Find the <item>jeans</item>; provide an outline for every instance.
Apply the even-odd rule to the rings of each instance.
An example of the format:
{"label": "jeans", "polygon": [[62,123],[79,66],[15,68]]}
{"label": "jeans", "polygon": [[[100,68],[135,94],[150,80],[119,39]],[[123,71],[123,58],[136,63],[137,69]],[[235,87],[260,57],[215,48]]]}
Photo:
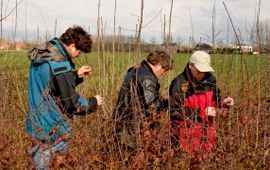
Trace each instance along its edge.
{"label": "jeans", "polygon": [[50,145],[46,143],[38,144],[31,148],[30,152],[29,153],[33,159],[33,163],[37,170],[48,170],[50,165],[50,160],[52,159],[52,155],[56,153],[59,153],[64,152],[67,150],[68,146],[68,142],[66,141],[61,141]]}

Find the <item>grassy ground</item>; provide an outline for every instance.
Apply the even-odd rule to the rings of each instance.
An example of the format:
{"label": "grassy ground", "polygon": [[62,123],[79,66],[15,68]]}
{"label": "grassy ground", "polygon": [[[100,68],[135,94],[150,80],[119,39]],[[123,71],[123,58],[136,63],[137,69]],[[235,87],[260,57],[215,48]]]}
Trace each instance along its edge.
{"label": "grassy ground", "polygon": [[[270,149],[270,93],[269,89],[270,83],[269,56],[212,55],[213,66],[223,96],[232,96],[235,100],[235,105],[228,115],[219,115],[216,120],[218,133],[217,137],[218,143],[217,149],[213,151],[209,158],[198,164],[193,163],[188,154],[176,152],[171,149],[169,137],[169,121],[165,112],[160,120],[161,124],[159,129],[155,131],[144,130],[140,135],[141,139],[138,143],[140,150],[133,153],[124,153],[120,155],[115,150],[115,145],[112,141],[112,133],[113,125],[109,119],[112,113],[119,89],[126,71],[129,67],[135,64],[134,54],[124,53],[116,53],[113,57],[110,53],[83,55],[75,61],[78,66],[89,64],[93,69],[93,75],[84,82],[78,89],[84,97],[102,94],[105,98],[105,105],[98,109],[97,113],[92,114],[85,117],[75,117],[72,125],[74,129],[73,137],[70,143],[69,154],[59,158],[53,163],[53,167],[57,169],[61,167],[67,169],[123,169],[127,168],[140,169],[187,169],[193,167],[211,169],[262,169],[269,167],[270,157],[269,153]],[[15,169],[26,169],[28,162],[27,151],[30,146],[30,141],[25,132],[25,124],[27,104],[27,84],[29,63],[25,52],[0,51],[0,117],[0,168]],[[182,71],[188,60],[189,54],[174,54],[175,67],[161,79],[161,90],[163,97],[167,97],[169,85],[172,79]],[[147,55],[143,54],[142,59]]]}

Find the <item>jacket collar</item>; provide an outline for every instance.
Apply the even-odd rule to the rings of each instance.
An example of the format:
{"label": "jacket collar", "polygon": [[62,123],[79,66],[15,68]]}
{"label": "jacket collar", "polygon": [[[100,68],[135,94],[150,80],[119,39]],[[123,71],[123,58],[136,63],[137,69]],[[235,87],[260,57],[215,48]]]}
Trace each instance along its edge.
{"label": "jacket collar", "polygon": [[75,65],[75,64],[71,59],[71,58],[64,45],[64,43],[57,38],[55,38],[57,37],[53,38],[50,42],[57,47],[61,54],[65,57],[67,61],[69,61],[71,65],[74,69]]}
{"label": "jacket collar", "polygon": [[151,72],[152,75],[153,73],[153,75],[157,80],[157,78],[152,69],[146,60],[143,60],[141,63],[142,67],[143,66]]}

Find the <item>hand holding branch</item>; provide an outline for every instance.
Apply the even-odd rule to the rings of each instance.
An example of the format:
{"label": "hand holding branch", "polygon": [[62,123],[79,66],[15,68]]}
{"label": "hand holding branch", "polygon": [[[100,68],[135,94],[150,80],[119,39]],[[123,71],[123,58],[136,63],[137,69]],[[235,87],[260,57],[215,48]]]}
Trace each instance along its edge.
{"label": "hand holding branch", "polygon": [[223,99],[222,102],[223,104],[229,107],[234,105],[234,101],[233,98],[229,97],[227,97]]}
{"label": "hand holding branch", "polygon": [[207,107],[205,110],[207,116],[216,117],[217,111],[215,107]]}
{"label": "hand holding branch", "polygon": [[96,95],[95,98],[97,99],[97,103],[98,105],[102,105],[104,101],[102,96],[100,95]]}
{"label": "hand holding branch", "polygon": [[92,74],[92,68],[89,66],[84,66],[80,67],[80,68],[77,73],[78,77],[81,78],[85,76],[88,76]]}

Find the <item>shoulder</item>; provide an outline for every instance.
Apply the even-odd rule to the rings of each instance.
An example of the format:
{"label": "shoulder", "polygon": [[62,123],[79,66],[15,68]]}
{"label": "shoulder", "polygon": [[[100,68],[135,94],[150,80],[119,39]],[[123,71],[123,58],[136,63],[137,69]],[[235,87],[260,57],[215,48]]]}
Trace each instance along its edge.
{"label": "shoulder", "polygon": [[36,47],[35,47],[29,51],[27,55],[30,60],[43,60],[60,61],[64,61],[65,59],[63,55],[61,53],[57,48],[57,47],[53,45],[50,41],[48,41],[44,43]]}
{"label": "shoulder", "polygon": [[179,75],[172,80],[170,85],[169,92],[172,96],[175,93],[184,92],[188,90],[190,86],[190,85],[189,81],[186,80],[184,75],[182,74]]}
{"label": "shoulder", "polygon": [[132,78],[135,73],[135,68],[134,67],[130,67],[126,73],[126,75],[124,77],[124,82],[128,82],[131,81]]}
{"label": "shoulder", "polygon": [[208,73],[207,77],[206,78],[207,82],[212,83],[216,83],[216,78],[212,73]]}
{"label": "shoulder", "polygon": [[180,85],[186,82],[187,82],[187,81],[182,73],[180,74],[174,78],[171,82],[171,86],[178,85]]}
{"label": "shoulder", "polygon": [[143,83],[151,84],[155,85],[153,84],[158,84],[158,79],[156,77],[151,71],[144,67],[140,67],[138,70],[137,74],[138,78],[139,81]]}

